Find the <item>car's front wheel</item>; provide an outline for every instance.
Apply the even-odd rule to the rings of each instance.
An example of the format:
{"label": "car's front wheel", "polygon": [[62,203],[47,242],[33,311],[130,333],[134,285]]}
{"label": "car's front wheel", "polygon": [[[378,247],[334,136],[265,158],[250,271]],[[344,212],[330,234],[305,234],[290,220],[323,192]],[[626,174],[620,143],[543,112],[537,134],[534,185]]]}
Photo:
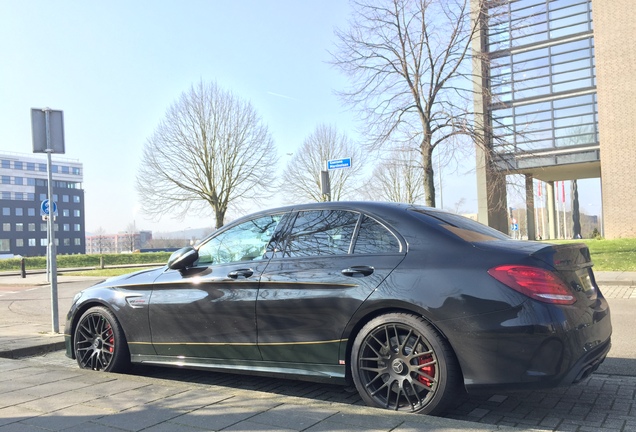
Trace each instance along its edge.
{"label": "car's front wheel", "polygon": [[455,397],[460,381],[460,372],[454,355],[449,345],[430,324],[420,317],[405,313],[390,313],[374,318],[364,326],[358,334],[353,344],[351,358],[352,376],[357,389],[364,401],[369,405],[394,410],[431,414],[441,414],[447,405]]}
{"label": "car's front wheel", "polygon": [[119,323],[111,311],[104,307],[97,306],[89,309],[81,316],[75,330],[74,337],[74,352],[79,366],[84,369],[111,372],[122,372],[130,365],[130,357],[126,339]]}

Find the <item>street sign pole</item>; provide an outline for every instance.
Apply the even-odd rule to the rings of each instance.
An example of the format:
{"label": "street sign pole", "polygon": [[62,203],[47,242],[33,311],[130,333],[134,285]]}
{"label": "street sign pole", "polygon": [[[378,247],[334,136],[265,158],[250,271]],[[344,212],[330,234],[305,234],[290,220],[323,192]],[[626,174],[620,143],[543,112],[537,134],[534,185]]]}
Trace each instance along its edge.
{"label": "street sign pole", "polygon": [[47,158],[48,188],[49,214],[47,223],[48,237],[49,243],[48,248],[50,268],[51,296],[52,322],[52,333],[59,333],[58,291],[57,282],[56,250],[55,239],[54,221],[53,202],[54,204],[53,193],[52,166],[52,155],[53,149],[51,144],[50,127],[50,109],[45,107],[46,148]]}

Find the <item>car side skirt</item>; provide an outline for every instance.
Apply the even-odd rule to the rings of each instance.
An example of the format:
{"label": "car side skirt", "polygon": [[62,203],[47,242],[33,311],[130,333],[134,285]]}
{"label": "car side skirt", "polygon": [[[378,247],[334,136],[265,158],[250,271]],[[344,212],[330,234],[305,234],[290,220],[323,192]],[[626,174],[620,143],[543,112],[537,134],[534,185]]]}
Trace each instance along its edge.
{"label": "car side skirt", "polygon": [[140,364],[215,371],[241,374],[271,376],[281,376],[295,379],[342,384],[346,384],[345,374],[346,366],[338,365],[278,362],[252,360],[220,359],[147,355],[136,354],[131,356],[131,362]]}

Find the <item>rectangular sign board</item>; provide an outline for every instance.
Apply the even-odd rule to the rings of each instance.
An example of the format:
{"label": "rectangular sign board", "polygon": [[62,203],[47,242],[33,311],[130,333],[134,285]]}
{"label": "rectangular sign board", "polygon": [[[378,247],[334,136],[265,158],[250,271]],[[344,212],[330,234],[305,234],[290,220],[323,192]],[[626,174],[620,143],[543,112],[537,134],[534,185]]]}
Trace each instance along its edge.
{"label": "rectangular sign board", "polygon": [[327,161],[327,169],[330,170],[338,169],[343,168],[350,168],[351,166],[351,158],[344,158],[340,159],[336,159]]}
{"label": "rectangular sign board", "polygon": [[[49,114],[49,129],[50,153],[65,154],[63,119],[63,112],[59,110],[48,110]],[[32,126],[33,148],[33,153],[47,153],[46,113],[43,109],[31,109]]]}

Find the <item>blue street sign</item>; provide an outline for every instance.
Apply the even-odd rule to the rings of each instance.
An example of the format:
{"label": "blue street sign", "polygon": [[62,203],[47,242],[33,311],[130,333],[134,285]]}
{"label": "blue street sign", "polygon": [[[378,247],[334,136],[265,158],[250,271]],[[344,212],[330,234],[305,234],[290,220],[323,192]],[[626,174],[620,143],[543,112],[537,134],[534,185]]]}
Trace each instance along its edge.
{"label": "blue street sign", "polygon": [[512,224],[511,225],[511,230],[514,231],[518,231],[519,229],[518,223],[514,223]]}
{"label": "blue street sign", "polygon": [[[50,213],[50,209],[49,200],[47,199],[41,202],[40,212],[41,216],[49,216]],[[56,202],[53,202],[53,215],[57,217],[57,207]]]}
{"label": "blue street sign", "polygon": [[350,168],[351,166],[351,158],[341,158],[343,159],[339,159],[331,160],[327,161],[327,169],[330,170],[338,169],[343,168]]}

